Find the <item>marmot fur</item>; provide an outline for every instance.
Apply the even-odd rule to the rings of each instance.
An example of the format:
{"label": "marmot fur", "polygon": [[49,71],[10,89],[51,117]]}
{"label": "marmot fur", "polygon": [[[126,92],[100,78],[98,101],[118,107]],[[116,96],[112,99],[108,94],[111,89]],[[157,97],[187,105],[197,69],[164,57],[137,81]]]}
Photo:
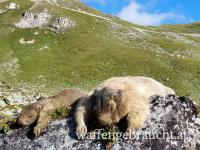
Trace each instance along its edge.
{"label": "marmot fur", "polygon": [[76,129],[76,133],[78,137],[84,137],[87,131],[86,123],[89,117],[95,114],[98,120],[101,125],[108,126],[119,122],[123,117],[127,118],[128,127],[127,130],[131,129],[132,130],[142,127],[143,124],[147,117],[149,113],[149,100],[150,96],[157,95],[165,96],[169,94],[174,94],[175,92],[171,89],[158,82],[153,79],[145,77],[134,77],[128,76],[126,77],[114,77],[104,81],[103,83],[98,86],[90,97],[84,99],[78,103],[75,113],[75,120],[77,125]]}
{"label": "marmot fur", "polygon": [[31,104],[25,107],[20,114],[17,120],[18,124],[22,126],[25,126],[30,125],[36,121],[37,121],[37,123],[34,129],[34,133],[36,137],[39,136],[42,130],[43,129],[47,127],[51,120],[52,122],[53,118],[52,114],[57,108],[62,107],[66,108],[66,109],[72,105],[78,98],[82,97],[87,96],[86,92],[83,91],[79,89],[67,89],[63,91],[55,96],[54,96],[47,98],[43,98],[37,102]]}

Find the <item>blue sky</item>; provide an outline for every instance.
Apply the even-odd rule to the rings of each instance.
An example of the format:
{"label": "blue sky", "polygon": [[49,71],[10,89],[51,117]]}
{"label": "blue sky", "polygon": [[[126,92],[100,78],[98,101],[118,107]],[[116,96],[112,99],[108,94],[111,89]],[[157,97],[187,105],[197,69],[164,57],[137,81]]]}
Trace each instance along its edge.
{"label": "blue sky", "polygon": [[85,3],[91,7],[95,8],[105,13],[106,13],[118,16],[122,19],[132,22],[136,24],[147,25],[173,24],[184,23],[189,23],[197,21],[200,21],[200,0],[81,0]]}

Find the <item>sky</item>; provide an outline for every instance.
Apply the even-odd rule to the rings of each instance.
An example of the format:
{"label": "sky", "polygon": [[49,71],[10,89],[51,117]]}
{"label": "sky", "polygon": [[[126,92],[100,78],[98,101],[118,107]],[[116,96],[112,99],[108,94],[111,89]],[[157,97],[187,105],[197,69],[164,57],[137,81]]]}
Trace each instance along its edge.
{"label": "sky", "polygon": [[124,20],[137,24],[144,25],[151,25],[155,26],[163,24],[182,24],[200,21],[200,0],[82,0],[84,3],[90,6],[107,14],[111,14],[119,17]]}

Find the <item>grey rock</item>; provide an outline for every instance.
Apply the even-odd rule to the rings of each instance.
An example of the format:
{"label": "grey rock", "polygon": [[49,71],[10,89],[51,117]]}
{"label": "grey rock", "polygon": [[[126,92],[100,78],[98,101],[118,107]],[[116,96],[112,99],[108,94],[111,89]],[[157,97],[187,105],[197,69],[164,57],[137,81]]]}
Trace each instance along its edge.
{"label": "grey rock", "polygon": [[4,104],[10,105],[10,101],[8,99],[5,98],[2,100],[6,103]]}
{"label": "grey rock", "polygon": [[40,13],[31,13],[33,12],[29,13],[26,12],[22,14],[22,17],[19,22],[14,24],[16,27],[21,28],[32,28],[41,27],[47,25],[51,17],[51,15],[46,12]]}
{"label": "grey rock", "polygon": [[9,0],[0,0],[0,3],[4,3],[5,2]]}
{"label": "grey rock", "polygon": [[[30,93],[26,92],[25,94],[21,91],[5,91],[1,93],[0,94],[0,109],[1,107],[0,113],[11,117],[16,116],[20,113],[22,104],[23,105],[27,105],[31,103],[35,102],[41,99],[42,98],[44,98],[44,95],[41,93]],[[6,107],[9,105],[11,105],[11,107]],[[47,97],[46,95],[45,97]],[[12,107],[13,106],[15,107]]]}
{"label": "grey rock", "polygon": [[71,28],[75,26],[75,22],[68,18],[62,17],[61,17],[56,20],[56,21],[49,25],[50,29],[57,33],[62,32],[64,30],[70,29]]}
{"label": "grey rock", "polygon": [[20,6],[15,3],[12,2],[7,6],[8,7],[6,8],[11,10],[19,8],[19,7]]}
{"label": "grey rock", "polygon": [[0,9],[0,14],[6,12],[8,10]]}
{"label": "grey rock", "polygon": [[[111,148],[114,150],[122,149],[125,150],[129,150],[133,149],[140,150],[145,150],[149,149],[156,150],[181,150],[179,149],[191,150],[200,149],[200,138],[199,134],[200,128],[200,119],[197,115],[197,108],[195,104],[189,99],[185,97],[179,97],[174,95],[170,95],[164,98],[157,96],[151,97],[151,112],[147,119],[143,128],[136,131],[133,137],[127,140],[124,138],[119,137],[118,142]],[[0,135],[0,149],[5,150],[44,150],[42,149],[52,150],[57,149],[64,150],[82,149],[80,150],[88,149],[103,149],[103,144],[98,140],[92,139],[77,140],[75,134],[75,124],[73,119],[74,118],[70,117],[65,120],[57,120],[51,123],[49,127],[43,131],[42,135],[37,139],[31,134],[32,132],[30,127],[17,129],[4,135]],[[125,128],[126,124],[126,120],[124,120],[119,124],[120,128]]]}

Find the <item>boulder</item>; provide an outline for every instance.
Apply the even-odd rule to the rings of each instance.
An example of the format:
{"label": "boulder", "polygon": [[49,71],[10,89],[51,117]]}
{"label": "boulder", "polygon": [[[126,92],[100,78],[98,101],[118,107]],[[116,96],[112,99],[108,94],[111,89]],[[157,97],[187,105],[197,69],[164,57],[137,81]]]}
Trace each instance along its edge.
{"label": "boulder", "polygon": [[29,12],[31,13],[26,12],[24,13],[23,13],[21,18],[19,22],[14,24],[16,27],[21,28],[31,28],[42,27],[48,24],[49,21],[51,17],[51,15],[46,12],[37,13]]}
{"label": "boulder", "polygon": [[[173,95],[169,95],[163,99],[163,97],[155,96],[151,98],[151,112],[148,117],[143,128],[138,130],[133,134],[129,134],[127,139],[127,136],[122,136],[122,133],[117,135],[116,142],[111,149],[115,150],[122,149],[129,150],[133,149],[140,150],[150,149],[155,150],[178,150],[182,149],[187,150],[191,150],[200,149],[200,119],[198,115],[197,108],[193,101],[185,97],[180,97]],[[61,120],[57,120],[51,123],[47,129],[45,129],[39,138],[35,138],[32,134],[32,128],[27,127],[23,128],[17,129],[9,133],[0,135],[0,149],[7,150],[13,150],[32,149],[36,150],[47,149],[51,150],[56,149],[68,149],[72,150],[79,149],[104,149],[104,144],[98,138],[94,139],[89,138],[89,133],[84,140],[77,140],[75,133],[75,126],[73,118],[69,116],[69,118]],[[126,120],[120,123],[122,128],[126,124]]]}
{"label": "boulder", "polygon": [[58,33],[64,30],[70,29],[71,28],[75,26],[75,22],[68,18],[62,17],[61,17],[56,20],[56,21],[49,25],[50,29],[55,32]]}
{"label": "boulder", "polygon": [[11,10],[19,8],[19,7],[20,6],[15,3],[12,2],[7,6],[8,7],[6,8]]}

